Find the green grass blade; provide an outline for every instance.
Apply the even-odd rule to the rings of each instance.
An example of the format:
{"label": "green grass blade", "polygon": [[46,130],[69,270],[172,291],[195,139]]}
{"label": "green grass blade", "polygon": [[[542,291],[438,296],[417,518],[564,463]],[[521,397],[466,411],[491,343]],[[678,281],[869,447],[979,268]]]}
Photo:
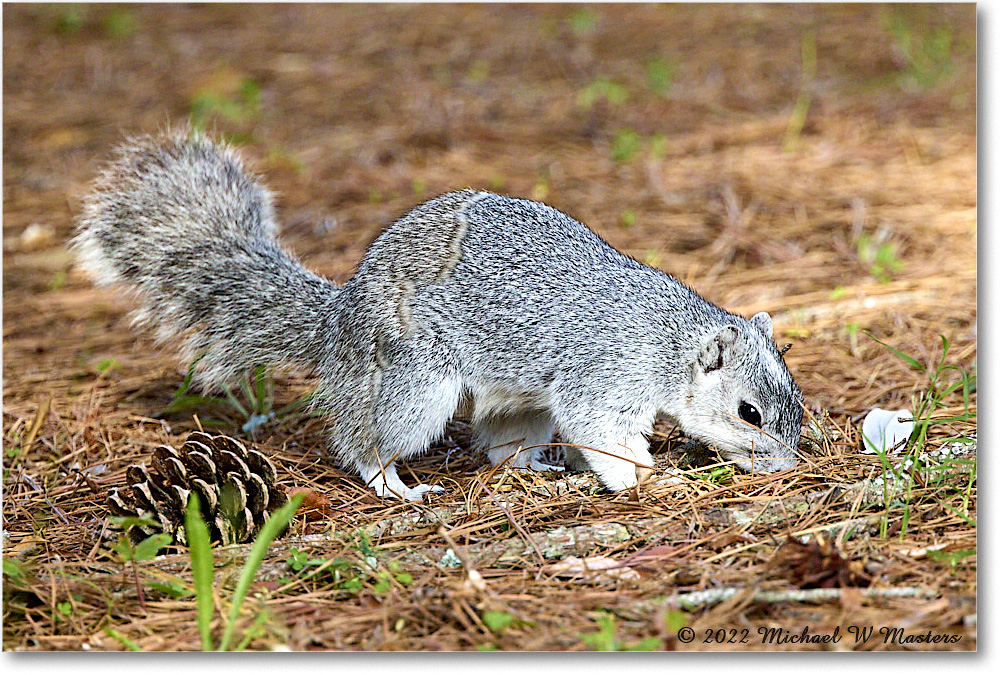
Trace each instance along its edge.
{"label": "green grass blade", "polygon": [[[243,405],[238,400],[228,385],[223,385],[223,389],[227,399],[231,406],[241,414],[245,418],[249,418],[251,415]],[[241,381],[240,386],[244,386]]]}
{"label": "green grass blade", "polygon": [[121,643],[124,646],[131,651],[135,652],[139,652],[143,651],[141,647],[133,641],[126,637],[118,631],[109,626],[105,626],[104,630],[105,634]]}
{"label": "green grass blade", "polygon": [[960,512],[950,505],[941,500],[936,500],[940,506],[950,511],[955,515],[964,521],[973,528],[977,528],[977,522],[967,515]]}
{"label": "green grass blade", "polygon": [[264,558],[270,544],[288,524],[294,516],[304,497],[303,493],[299,494],[273,513],[263,525],[248,555],[235,589],[227,624],[218,651],[227,651],[229,647],[242,604],[249,591],[252,582]]}
{"label": "green grass blade", "polygon": [[204,357],[204,353],[195,359],[188,368],[185,378],[177,391],[173,394],[172,399],[158,414],[163,415],[178,413],[199,405],[208,404],[217,404],[223,400],[215,397],[190,394],[197,365]]}
{"label": "green grass blade", "polygon": [[255,386],[256,390],[255,411],[259,414],[268,413],[272,407],[270,386],[271,380],[271,374],[266,366],[259,366],[255,372]]}
{"label": "green grass blade", "polygon": [[190,553],[197,605],[197,623],[201,637],[202,649],[210,652],[213,648],[211,630],[211,623],[214,613],[213,593],[214,589],[214,564],[208,529],[201,515],[198,495],[192,491],[185,515],[185,530]]}
{"label": "green grass blade", "polygon": [[944,368],[946,360],[950,345],[950,343],[947,338],[943,335],[938,335],[942,342],[942,354],[937,369],[938,373],[942,372]]}
{"label": "green grass blade", "polygon": [[179,389],[175,394],[174,399],[185,395],[190,390],[193,380],[198,362],[206,355],[202,354],[193,361],[189,367],[185,377]]}
{"label": "green grass blade", "polygon": [[867,336],[889,350],[899,358],[915,369],[922,373],[926,373],[926,368],[915,359],[882,341],[876,338],[870,333],[866,333]]}
{"label": "green grass blade", "polygon": [[289,413],[299,408],[307,406],[312,401],[315,396],[315,393],[311,393],[295,400],[276,411],[276,418],[282,418]]}
{"label": "green grass blade", "polygon": [[222,398],[197,395],[187,395],[183,396],[176,396],[160,411],[159,416],[167,415],[184,412],[192,408],[201,406],[218,405],[226,403]]}
{"label": "green grass blade", "polygon": [[239,378],[238,383],[239,388],[243,395],[248,400],[248,409],[252,414],[257,412],[258,406],[254,389],[254,384],[251,380],[249,375],[244,375]]}
{"label": "green grass blade", "polygon": [[255,372],[255,377],[256,397],[259,402],[263,402],[267,399],[266,383],[267,371],[264,366],[259,366]]}

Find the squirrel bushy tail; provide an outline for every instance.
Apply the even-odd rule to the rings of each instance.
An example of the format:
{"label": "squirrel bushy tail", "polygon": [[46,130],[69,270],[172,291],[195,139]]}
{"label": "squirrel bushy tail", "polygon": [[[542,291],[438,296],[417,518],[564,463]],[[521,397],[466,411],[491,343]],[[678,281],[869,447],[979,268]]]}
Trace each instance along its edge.
{"label": "squirrel bushy tail", "polygon": [[244,168],[234,151],[187,129],[127,141],[98,178],[93,192],[85,199],[73,248],[98,283],[122,282],[137,292],[143,302],[136,321],[154,326],[160,341],[185,333],[182,349],[185,359],[199,358],[199,380],[206,385],[218,384],[257,365],[285,362],[313,368],[324,361],[337,330],[338,287],[308,271],[281,249],[276,238],[278,228],[270,195]]}

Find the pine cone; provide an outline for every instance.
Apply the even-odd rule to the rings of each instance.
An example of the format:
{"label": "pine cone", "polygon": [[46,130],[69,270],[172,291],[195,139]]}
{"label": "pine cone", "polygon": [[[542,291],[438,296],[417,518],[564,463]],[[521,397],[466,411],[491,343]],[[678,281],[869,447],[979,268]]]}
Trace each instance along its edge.
{"label": "pine cone", "polygon": [[[276,470],[272,462],[258,451],[246,448],[234,438],[191,432],[179,451],[165,444],[154,449],[150,471],[143,465],[131,465],[126,472],[128,487],[110,490],[108,501],[114,516],[150,516],[161,524],[162,531],[173,535],[177,543],[186,544],[184,525],[185,511],[191,491],[198,493],[204,520],[208,524],[212,539],[225,545],[251,541],[272,512],[286,501],[285,494],[275,486]],[[153,528],[132,528],[132,540],[139,541],[156,532]]]}

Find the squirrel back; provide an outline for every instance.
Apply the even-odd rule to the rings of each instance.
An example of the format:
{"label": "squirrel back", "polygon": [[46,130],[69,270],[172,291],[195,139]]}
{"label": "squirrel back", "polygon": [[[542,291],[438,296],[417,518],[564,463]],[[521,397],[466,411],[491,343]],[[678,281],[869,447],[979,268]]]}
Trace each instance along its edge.
{"label": "squirrel back", "polygon": [[544,204],[468,190],[446,194],[417,207],[388,227],[371,245],[354,276],[341,288],[308,272],[278,246],[271,199],[231,151],[193,132],[177,132],[127,143],[103,173],[85,204],[74,246],[100,282],[124,281],[142,298],[141,320],[155,325],[162,340],[184,333],[183,351],[189,359],[202,354],[202,381],[212,384],[259,364],[285,362],[311,367],[320,377],[314,402],[328,418],[330,453],[381,495],[418,499],[437,486],[406,487],[396,474],[395,461],[423,452],[457,411],[469,413],[477,443],[493,463],[508,462],[517,467],[549,468],[541,459],[555,432],[610,490],[630,489],[653,468],[647,440],[657,414],[667,415],[690,436],[716,446],[727,459],[750,471],[774,471],[794,466],[802,419],[801,395],[773,341],[771,319],[765,312],[748,319],[723,311],[674,278],[618,252],[582,223]]}

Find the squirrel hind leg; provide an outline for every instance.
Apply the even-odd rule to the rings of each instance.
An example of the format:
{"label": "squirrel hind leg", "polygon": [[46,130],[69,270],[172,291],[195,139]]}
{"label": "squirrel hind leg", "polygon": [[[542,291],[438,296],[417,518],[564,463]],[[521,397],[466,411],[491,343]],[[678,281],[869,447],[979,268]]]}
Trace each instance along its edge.
{"label": "squirrel hind leg", "polygon": [[474,430],[478,445],[486,452],[492,465],[496,465],[509,459],[509,464],[514,467],[538,470],[561,470],[561,468],[543,462],[539,458],[553,438],[554,426],[552,418],[546,413],[539,411],[526,411],[513,414],[489,416],[476,421]]}
{"label": "squirrel hind leg", "polygon": [[442,487],[420,484],[414,488],[407,488],[398,477],[395,468],[395,460],[404,460],[425,451],[431,442],[441,435],[447,422],[454,414],[460,402],[462,387],[459,377],[440,369],[429,369],[426,363],[418,367],[407,367],[398,363],[383,371],[372,420],[375,451],[357,463],[363,479],[382,497],[401,497],[409,501],[420,501],[427,492],[444,492]]}
{"label": "squirrel hind leg", "polygon": [[384,462],[406,458],[422,452],[443,433],[446,424],[458,408],[462,393],[462,383],[458,376],[443,369],[428,369],[425,364],[411,367],[396,365],[383,371],[375,403],[373,418],[373,437]]}
{"label": "squirrel hind leg", "polygon": [[379,497],[391,499],[395,498],[407,501],[422,501],[425,494],[430,493],[442,493],[446,490],[440,486],[421,484],[411,488],[406,486],[399,477],[394,462],[385,467],[365,465],[359,468],[362,479],[366,485],[374,489]]}

